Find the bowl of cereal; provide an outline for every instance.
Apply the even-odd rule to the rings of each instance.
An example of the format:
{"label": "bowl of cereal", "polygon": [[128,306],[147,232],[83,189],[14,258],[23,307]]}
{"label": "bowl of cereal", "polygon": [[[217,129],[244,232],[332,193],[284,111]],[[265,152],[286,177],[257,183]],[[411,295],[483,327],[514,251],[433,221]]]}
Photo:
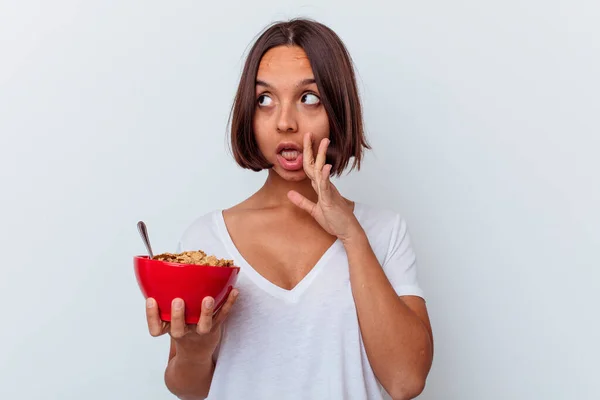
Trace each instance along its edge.
{"label": "bowl of cereal", "polygon": [[140,289],[145,298],[151,297],[155,299],[158,305],[160,316],[163,321],[171,321],[171,304],[174,298],[182,298],[185,305],[185,321],[189,324],[196,324],[199,320],[202,302],[205,297],[210,296],[214,298],[215,302],[214,310],[218,310],[225,302],[236,281],[240,269],[234,265],[232,260],[220,259],[213,255],[209,255],[202,250],[177,253],[165,253],[153,256],[134,256],[134,271]]}

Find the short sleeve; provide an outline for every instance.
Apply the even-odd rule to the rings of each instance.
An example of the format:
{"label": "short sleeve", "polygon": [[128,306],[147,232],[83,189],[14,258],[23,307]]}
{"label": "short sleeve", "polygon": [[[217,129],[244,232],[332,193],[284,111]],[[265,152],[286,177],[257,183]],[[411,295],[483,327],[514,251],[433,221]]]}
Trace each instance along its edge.
{"label": "short sleeve", "polygon": [[410,295],[418,296],[424,298],[424,293],[418,282],[417,265],[416,255],[413,249],[406,221],[400,216],[396,214],[390,238],[389,247],[382,266],[386,275],[399,296]]}

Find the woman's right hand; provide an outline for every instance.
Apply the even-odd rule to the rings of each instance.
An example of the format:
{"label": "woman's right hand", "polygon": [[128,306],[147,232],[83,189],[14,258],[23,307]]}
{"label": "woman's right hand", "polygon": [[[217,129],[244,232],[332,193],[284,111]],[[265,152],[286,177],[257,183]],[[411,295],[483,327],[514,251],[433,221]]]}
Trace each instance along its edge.
{"label": "woman's right hand", "polygon": [[182,299],[178,298],[174,299],[171,306],[171,322],[160,320],[158,306],[154,298],[148,298],[146,304],[146,311],[148,327],[149,331],[152,336],[157,337],[168,333],[173,339],[178,346],[190,352],[205,355],[212,355],[216,349],[220,341],[222,324],[229,314],[231,309],[237,298],[238,293],[237,289],[233,289],[230,293],[226,302],[221,308],[216,315],[213,315],[214,309],[214,299],[211,297],[204,297],[200,318],[197,324],[186,324],[184,317],[185,304]]}

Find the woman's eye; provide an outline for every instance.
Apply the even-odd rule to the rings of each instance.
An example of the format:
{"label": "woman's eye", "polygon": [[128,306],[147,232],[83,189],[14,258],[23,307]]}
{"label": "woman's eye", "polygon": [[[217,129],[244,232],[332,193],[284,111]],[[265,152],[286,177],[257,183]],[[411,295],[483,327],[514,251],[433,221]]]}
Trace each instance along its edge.
{"label": "woman's eye", "polygon": [[260,95],[257,100],[258,105],[261,106],[268,106],[272,104],[272,100],[269,96],[265,95]]}
{"label": "woman's eye", "polygon": [[301,101],[306,104],[313,105],[318,104],[320,101],[319,97],[314,94],[310,93],[307,93],[303,95]]}

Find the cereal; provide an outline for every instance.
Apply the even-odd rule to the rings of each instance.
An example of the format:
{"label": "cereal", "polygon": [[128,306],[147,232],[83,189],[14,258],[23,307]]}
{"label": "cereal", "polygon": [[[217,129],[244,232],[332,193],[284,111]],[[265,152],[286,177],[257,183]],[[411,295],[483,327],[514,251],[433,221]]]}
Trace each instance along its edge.
{"label": "cereal", "polygon": [[213,255],[207,255],[202,249],[197,251],[188,251],[174,254],[172,253],[165,253],[154,256],[153,259],[161,261],[185,264],[227,267],[233,266],[233,260],[225,259],[220,259]]}

